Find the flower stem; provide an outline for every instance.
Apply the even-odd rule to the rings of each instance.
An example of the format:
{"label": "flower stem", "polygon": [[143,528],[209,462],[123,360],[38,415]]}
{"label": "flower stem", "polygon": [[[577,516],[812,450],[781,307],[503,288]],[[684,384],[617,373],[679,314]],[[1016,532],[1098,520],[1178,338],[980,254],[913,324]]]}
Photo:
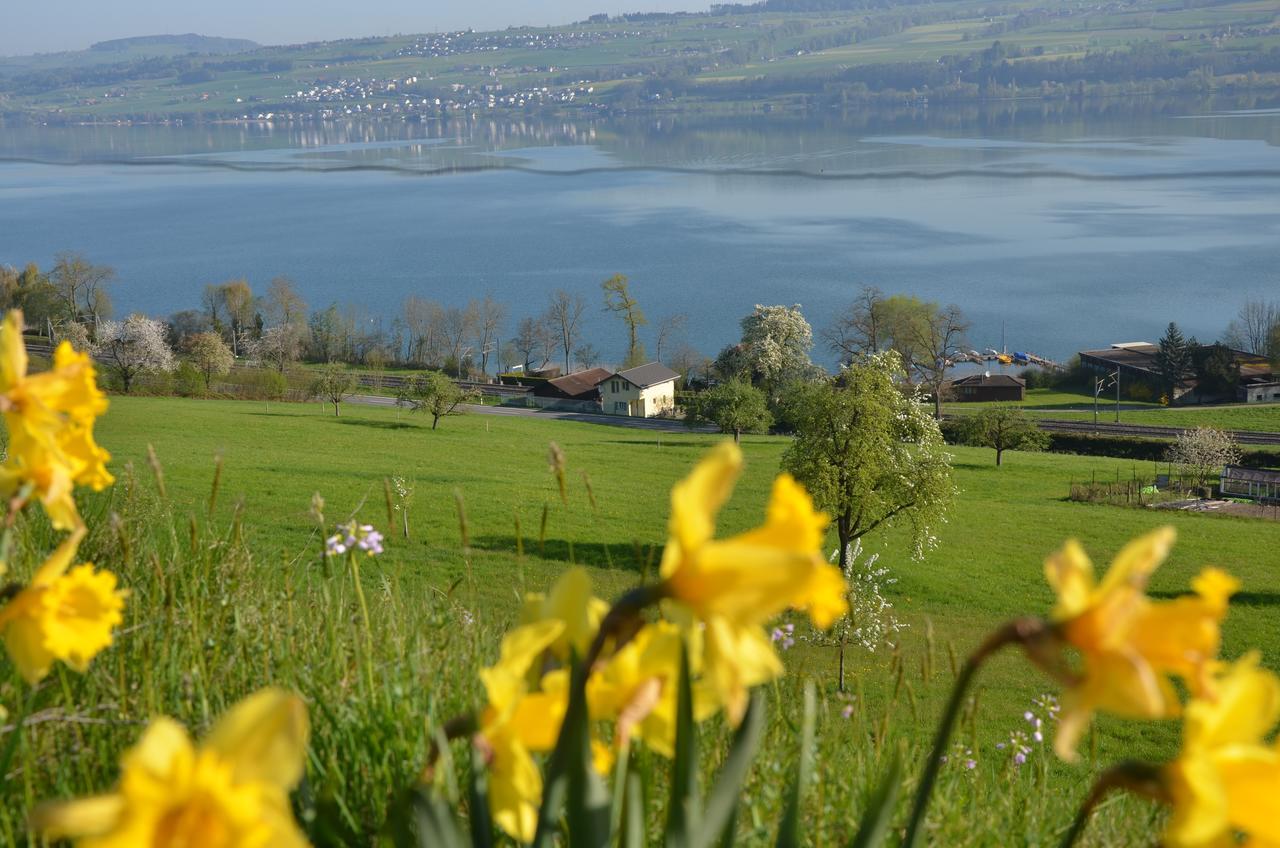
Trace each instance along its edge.
{"label": "flower stem", "polygon": [[1161,779],[1161,768],[1146,763],[1126,761],[1104,772],[1096,781],[1080,807],[1071,825],[1060,844],[1061,848],[1071,848],[1083,834],[1091,815],[1102,800],[1113,790],[1124,789],[1155,800],[1167,800],[1167,793]]}
{"label": "flower stem", "polygon": [[373,669],[373,660],[374,656],[370,617],[365,595],[361,584],[358,560],[353,550],[349,555],[349,560],[355,592],[357,597],[361,613],[365,645],[365,669],[370,696],[375,697]]}
{"label": "flower stem", "polygon": [[901,848],[914,848],[919,840],[925,815],[950,736],[973,678],[980,666],[992,655],[1006,646],[1017,643],[1027,644],[1047,631],[1046,624],[1038,619],[1024,618],[1011,621],[996,630],[970,655],[961,668],[937,729],[932,749],[917,788]]}
{"label": "flower stem", "polygon": [[34,706],[38,691],[37,687],[31,685],[27,697],[21,701],[21,709],[15,720],[14,726],[4,744],[3,750],[0,754],[0,784],[7,783],[9,766],[17,747],[25,720],[30,714]]}

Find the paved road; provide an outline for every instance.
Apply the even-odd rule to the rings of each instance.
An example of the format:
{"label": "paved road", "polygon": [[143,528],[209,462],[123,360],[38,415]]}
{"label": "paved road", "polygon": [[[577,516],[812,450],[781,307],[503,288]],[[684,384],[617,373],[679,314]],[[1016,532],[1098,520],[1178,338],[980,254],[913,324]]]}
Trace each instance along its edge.
{"label": "paved road", "polygon": [[[582,422],[660,432],[683,433],[694,432],[713,433],[718,431],[712,427],[701,427],[689,428],[681,422],[664,419],[639,418],[517,407],[491,406],[472,404],[465,404],[465,408],[468,413],[487,415],[524,417]],[[381,406],[395,406],[395,399],[376,395],[352,395],[347,402]]]}

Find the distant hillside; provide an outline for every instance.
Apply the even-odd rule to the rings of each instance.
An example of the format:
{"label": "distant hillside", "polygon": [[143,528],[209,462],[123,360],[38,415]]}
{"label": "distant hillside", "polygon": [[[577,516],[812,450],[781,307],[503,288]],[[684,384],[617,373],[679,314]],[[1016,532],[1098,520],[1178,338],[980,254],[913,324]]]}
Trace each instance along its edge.
{"label": "distant hillside", "polygon": [[113,39],[92,44],[89,50],[101,52],[166,55],[177,53],[230,54],[257,49],[260,45],[252,40],[206,36],[189,33],[178,35],[153,35]]}

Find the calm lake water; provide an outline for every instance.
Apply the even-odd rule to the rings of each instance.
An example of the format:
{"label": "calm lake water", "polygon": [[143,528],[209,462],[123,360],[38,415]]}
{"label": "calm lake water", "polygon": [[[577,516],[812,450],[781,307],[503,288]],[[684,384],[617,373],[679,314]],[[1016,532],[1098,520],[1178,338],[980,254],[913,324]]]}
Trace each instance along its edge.
{"label": "calm lake water", "polygon": [[[922,110],[798,119],[773,116],[716,119],[632,118],[576,122],[485,118],[423,124],[277,126],[0,128],[0,263],[47,265],[58,250],[73,249],[118,269],[117,308],[160,315],[198,306],[202,285],[244,275],[259,289],[281,273],[295,279],[312,307],[351,304],[387,327],[408,293],[457,304],[488,292],[507,303],[514,317],[541,311],[552,288],[576,289],[598,303],[600,280],[625,272],[652,322],[677,311],[690,316],[686,340],[709,355],[737,336],[737,321],[757,303],[799,303],[818,330],[866,283],[961,306],[973,322],[970,345],[1026,350],[1057,358],[1115,341],[1154,340],[1172,319],[1203,340],[1215,338],[1248,295],[1280,296],[1280,102],[1147,100],[1076,106]],[[622,353],[623,329],[609,316],[593,313],[587,335],[608,360]]]}

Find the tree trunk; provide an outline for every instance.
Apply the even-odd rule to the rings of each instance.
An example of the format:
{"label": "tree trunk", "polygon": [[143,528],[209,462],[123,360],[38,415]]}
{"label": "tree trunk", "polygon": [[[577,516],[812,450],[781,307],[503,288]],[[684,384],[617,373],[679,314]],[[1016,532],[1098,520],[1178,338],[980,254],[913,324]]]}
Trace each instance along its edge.
{"label": "tree trunk", "polygon": [[124,394],[129,394],[131,390],[132,380],[133,378],[131,373],[126,369],[121,371],[121,376]]}
{"label": "tree trunk", "polygon": [[340,417],[340,403],[335,400],[334,403],[335,413],[335,417]]}
{"label": "tree trunk", "polygon": [[934,393],[935,411],[935,420],[942,420],[941,386],[941,383],[935,387]]}
{"label": "tree trunk", "polygon": [[733,432],[734,440],[735,444],[740,444],[740,432],[741,434],[740,428],[734,427]]}
{"label": "tree trunk", "polygon": [[845,692],[845,654],[846,644],[843,636],[839,644],[838,655],[838,691],[842,693]]}
{"label": "tree trunk", "polygon": [[851,540],[851,521],[852,517],[851,510],[846,510],[837,518],[837,529],[839,546],[838,563],[842,572],[848,567],[848,551]]}
{"label": "tree trunk", "polygon": [[440,414],[433,414],[433,418],[432,429],[436,431]]}
{"label": "tree trunk", "polygon": [[999,467],[1002,463],[1002,458],[1003,448],[998,447],[996,450],[996,465]]}

